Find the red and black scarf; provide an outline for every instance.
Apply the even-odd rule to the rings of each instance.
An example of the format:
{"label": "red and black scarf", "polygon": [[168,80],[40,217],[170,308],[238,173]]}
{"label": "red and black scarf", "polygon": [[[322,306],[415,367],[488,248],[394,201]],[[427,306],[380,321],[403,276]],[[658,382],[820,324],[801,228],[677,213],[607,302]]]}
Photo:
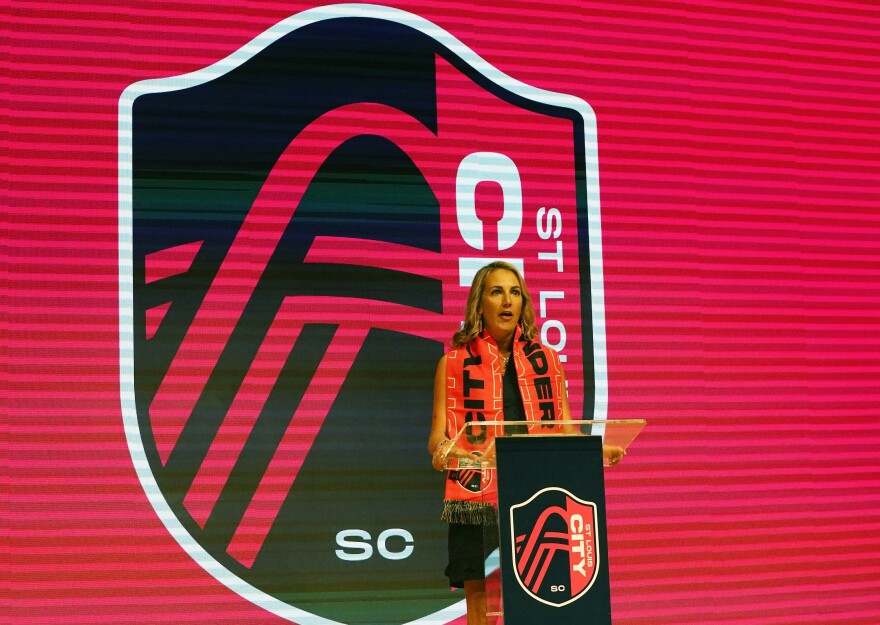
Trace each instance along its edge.
{"label": "red and black scarf", "polygon": [[[488,448],[495,436],[501,434],[500,427],[478,426],[480,421],[503,421],[503,365],[498,346],[486,331],[466,345],[453,349],[447,354],[446,367],[447,436],[452,439],[469,423],[468,429],[455,441],[458,446],[470,451],[479,452]],[[524,337],[518,327],[513,340],[511,358],[517,371],[517,383],[522,400],[526,420],[534,423],[527,426],[530,432],[541,430],[549,432],[554,428],[554,422],[563,418],[562,401],[565,391],[559,358],[554,350]],[[495,506],[497,502],[497,488],[494,469],[462,468],[448,472],[442,518],[450,522],[474,524],[495,522]]]}

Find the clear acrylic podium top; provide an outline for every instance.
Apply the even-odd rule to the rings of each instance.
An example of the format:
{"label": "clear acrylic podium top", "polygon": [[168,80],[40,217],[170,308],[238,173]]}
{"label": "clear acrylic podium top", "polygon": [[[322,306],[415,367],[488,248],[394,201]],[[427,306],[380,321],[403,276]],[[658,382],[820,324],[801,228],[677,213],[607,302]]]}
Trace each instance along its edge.
{"label": "clear acrylic podium top", "polygon": [[640,419],[626,419],[624,420],[575,420],[553,421],[474,421],[465,425],[452,440],[453,444],[442,465],[445,470],[455,470],[467,468],[477,468],[488,469],[495,468],[495,440],[499,437],[526,436],[535,437],[582,436],[586,435],[601,436],[603,444],[622,448],[624,452],[645,426],[647,421]]}

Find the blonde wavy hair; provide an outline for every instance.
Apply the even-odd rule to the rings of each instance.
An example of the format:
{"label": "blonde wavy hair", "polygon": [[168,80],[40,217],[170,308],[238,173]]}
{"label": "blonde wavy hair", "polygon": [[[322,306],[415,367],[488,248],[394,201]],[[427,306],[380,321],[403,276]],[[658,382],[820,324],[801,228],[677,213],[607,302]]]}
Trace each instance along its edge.
{"label": "blonde wavy hair", "polygon": [[457,347],[465,345],[478,336],[484,327],[478,310],[488,277],[493,272],[497,270],[506,270],[512,272],[516,277],[520,286],[522,297],[522,309],[519,324],[525,338],[532,340],[537,334],[535,323],[536,316],[532,304],[532,299],[521,273],[513,264],[503,261],[494,261],[479,269],[475,275],[466,301],[464,321],[461,328],[452,336],[452,346]]}

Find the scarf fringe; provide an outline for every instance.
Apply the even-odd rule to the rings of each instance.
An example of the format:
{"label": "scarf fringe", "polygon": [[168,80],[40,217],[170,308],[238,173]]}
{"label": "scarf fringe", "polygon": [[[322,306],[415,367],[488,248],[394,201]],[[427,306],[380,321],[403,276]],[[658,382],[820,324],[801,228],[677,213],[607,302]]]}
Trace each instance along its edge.
{"label": "scarf fringe", "polygon": [[468,501],[464,501],[445,499],[443,502],[443,509],[441,515],[441,520],[451,523],[474,525],[493,525],[497,524],[497,512],[495,507],[491,503]]}

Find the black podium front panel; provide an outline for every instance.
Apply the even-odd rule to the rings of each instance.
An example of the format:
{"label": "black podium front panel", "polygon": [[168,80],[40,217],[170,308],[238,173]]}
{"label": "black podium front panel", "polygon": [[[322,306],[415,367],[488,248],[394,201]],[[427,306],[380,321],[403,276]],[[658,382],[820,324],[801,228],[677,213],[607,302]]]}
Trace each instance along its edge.
{"label": "black podium front panel", "polygon": [[604,479],[601,438],[593,436],[525,436],[497,438],[500,548],[504,625],[533,625],[540,623],[559,625],[611,625],[609,576],[606,534]]}

